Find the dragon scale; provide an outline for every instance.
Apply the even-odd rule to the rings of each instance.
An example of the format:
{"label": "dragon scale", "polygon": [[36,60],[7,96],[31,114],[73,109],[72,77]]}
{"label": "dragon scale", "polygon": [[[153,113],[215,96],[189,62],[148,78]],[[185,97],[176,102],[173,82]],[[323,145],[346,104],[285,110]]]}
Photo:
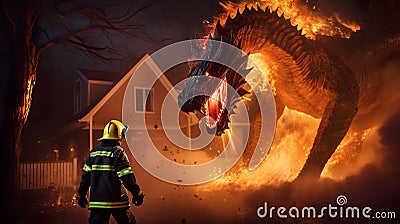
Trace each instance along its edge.
{"label": "dragon scale", "polygon": [[[277,104],[281,103],[291,109],[297,110],[313,116],[322,118],[310,155],[300,175],[315,177],[319,176],[328,160],[347,132],[353,118],[357,112],[358,92],[358,85],[354,73],[337,57],[326,49],[317,41],[309,40],[294,26],[282,16],[278,16],[278,12],[270,12],[267,8],[263,10],[259,8],[255,9],[246,8],[242,13],[238,12],[234,18],[228,18],[223,28],[218,22],[215,30],[223,36],[232,33],[236,36],[236,41],[241,43],[242,51],[253,53],[261,53],[268,64],[272,64],[276,68],[271,75],[275,81]],[[282,108],[281,104],[276,108]]]}
{"label": "dragon scale", "polygon": [[[290,19],[286,19],[276,11],[272,11],[267,7],[262,8],[258,6],[250,8],[246,7],[241,14],[238,10],[233,19],[229,16],[223,24],[219,20],[215,23],[213,39],[223,41],[235,45],[247,53],[257,55],[267,66],[263,72],[274,87],[278,118],[282,113],[284,107],[301,112],[321,119],[310,153],[296,180],[313,179],[318,179],[327,162],[335,151],[348,131],[353,122],[360,123],[369,113],[380,105],[379,94],[371,94],[371,90],[381,90],[381,77],[373,76],[379,68],[378,64],[392,54],[390,51],[399,49],[400,44],[397,32],[393,35],[376,40],[376,43],[363,46],[364,51],[341,52],[331,47],[325,37],[317,35],[315,40],[308,39],[297,26],[292,25]],[[229,84],[238,90],[242,89],[243,80],[232,78],[232,71],[217,64],[204,62],[196,64],[190,71],[189,77],[209,74],[219,78],[227,78]],[[250,139],[244,155],[245,160],[256,144],[260,119],[256,102],[251,101],[246,103],[251,111],[252,129]],[[196,99],[185,105],[184,111],[202,110],[201,106],[207,101],[207,97]],[[339,39],[333,39],[341,44],[335,45],[350,49],[353,42],[346,42]],[[228,127],[229,118],[224,118],[219,122],[224,123],[216,127],[223,129]],[[194,87],[189,85],[180,93],[188,95]],[[392,49],[386,49],[385,45],[390,45]],[[228,117],[228,113],[224,112],[223,116]],[[220,55],[229,55],[228,51]],[[220,129],[219,134],[224,132]]]}

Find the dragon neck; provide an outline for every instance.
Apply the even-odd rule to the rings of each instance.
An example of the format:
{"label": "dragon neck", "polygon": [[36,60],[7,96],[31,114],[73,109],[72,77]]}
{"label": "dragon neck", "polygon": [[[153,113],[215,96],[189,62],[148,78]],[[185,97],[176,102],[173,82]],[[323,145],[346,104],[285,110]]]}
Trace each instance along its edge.
{"label": "dragon neck", "polygon": [[[217,32],[222,33],[228,38],[231,35],[235,36],[236,42],[241,42],[241,49],[246,52],[257,53],[266,53],[263,51],[279,51],[291,57],[301,70],[305,69],[307,66],[307,61],[311,61],[311,56],[314,51],[313,41],[306,38],[297,27],[292,25],[289,19],[285,19],[283,15],[279,16],[277,11],[272,12],[267,8],[264,10],[258,7],[257,9],[253,8],[250,9],[246,7],[242,13],[237,12],[236,16],[234,18],[228,17],[225,23],[224,27],[220,27],[221,31]],[[275,52],[270,52],[269,54],[275,54]]]}
{"label": "dragon neck", "polygon": [[[277,95],[284,99],[283,103],[289,107],[304,112],[306,111],[316,117],[320,117],[326,102],[321,102],[317,96],[322,97],[328,93],[320,87],[327,83],[328,76],[326,72],[321,69],[330,67],[331,60],[325,49],[321,46],[318,41],[307,39],[297,27],[292,25],[289,19],[285,19],[283,15],[279,16],[277,12],[272,12],[267,8],[263,10],[259,8],[247,8],[241,13],[238,12],[234,18],[228,18],[223,27],[217,24],[216,29],[219,33],[223,33],[223,37],[233,36],[233,43],[240,47],[244,52],[257,53],[261,53],[262,57],[262,61],[266,62],[270,71],[266,73],[270,82],[274,82],[279,92]],[[330,89],[336,88],[336,86],[326,86]],[[309,111],[308,108],[316,108],[315,111]]]}

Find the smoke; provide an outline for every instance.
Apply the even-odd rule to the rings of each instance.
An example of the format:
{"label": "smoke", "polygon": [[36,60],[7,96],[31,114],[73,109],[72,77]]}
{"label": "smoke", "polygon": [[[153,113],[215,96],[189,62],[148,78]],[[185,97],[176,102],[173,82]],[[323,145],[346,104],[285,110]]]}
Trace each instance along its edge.
{"label": "smoke", "polygon": [[[276,223],[340,223],[350,221],[334,219],[306,220],[261,219],[257,217],[257,209],[266,202],[274,207],[311,206],[321,207],[330,204],[336,205],[336,199],[340,194],[347,197],[349,206],[370,207],[375,211],[396,211],[396,216],[400,216],[400,196],[398,192],[400,188],[400,164],[397,160],[400,156],[400,139],[397,130],[400,126],[399,94],[397,89],[399,85],[397,67],[395,62],[392,67],[384,67],[381,72],[373,75],[382,76],[378,84],[379,88],[372,91],[375,95],[375,100],[372,105],[362,118],[356,121],[328,165],[321,180],[317,182],[295,183],[290,182],[303,163],[294,160],[298,158],[304,159],[313,140],[319,120],[294,111],[286,110],[281,118],[276,135],[279,142],[270,152],[267,159],[259,168],[252,172],[246,171],[237,176],[222,178],[211,183],[197,186],[177,186],[162,182],[140,169],[135,172],[143,190],[147,195],[143,207],[134,209],[138,222],[149,223]],[[355,222],[368,223],[372,220],[351,220]],[[290,169],[294,162],[298,163],[295,171]],[[353,9],[353,5],[349,5],[348,11],[357,14]],[[335,1],[328,1],[333,5]]]}
{"label": "smoke", "polygon": [[[263,164],[253,172],[245,171],[237,176],[232,175],[227,178],[222,178],[208,184],[188,187],[178,186],[160,182],[143,171],[136,172],[143,190],[147,193],[144,206],[135,210],[138,221],[145,223],[266,223],[340,223],[350,221],[343,219],[284,220],[276,217],[263,219],[257,218],[257,209],[266,202],[271,206],[298,207],[309,206],[322,207],[331,204],[336,206],[336,198],[340,195],[344,195],[348,198],[348,206],[371,207],[373,212],[380,211],[395,211],[397,218],[400,214],[400,193],[400,164],[397,160],[400,156],[400,140],[399,135],[400,121],[399,94],[397,89],[400,83],[398,74],[398,63],[394,58],[391,63],[386,63],[379,72],[373,75],[381,77],[376,84],[380,87],[371,92],[375,97],[371,107],[364,111],[364,115],[355,121],[348,134],[341,144],[324,171],[322,179],[317,182],[301,183],[290,183],[294,176],[301,166],[302,162],[295,161],[296,158],[303,160],[315,135],[319,120],[291,110],[286,110],[279,121],[277,127],[276,140],[280,142],[273,147]],[[374,221],[366,219],[360,220],[352,220],[352,222],[370,223]],[[378,220],[382,223],[396,220]]]}
{"label": "smoke", "polygon": [[[397,159],[400,158],[400,140],[398,137],[398,129],[400,126],[400,110],[386,121],[379,130],[381,146],[379,150],[383,157],[380,163],[366,165],[358,174],[349,177],[342,181],[337,182],[329,179],[323,179],[316,183],[292,184],[285,184],[273,189],[269,187],[265,187],[251,193],[247,199],[249,204],[261,206],[266,200],[276,206],[284,205],[288,207],[294,205],[316,205],[324,206],[330,203],[335,204],[336,197],[343,194],[349,199],[349,205],[360,206],[369,206],[375,211],[394,211],[398,214],[400,210],[398,189],[400,188],[400,165]],[[256,219],[255,212],[248,214],[246,219],[252,223],[261,221]],[[325,219],[323,223],[327,223]]]}
{"label": "smoke", "polygon": [[[275,214],[273,219],[261,219],[257,217],[257,209],[266,202],[271,206],[297,207],[312,206],[319,208],[331,204],[336,206],[336,198],[340,195],[345,195],[348,200],[348,205],[362,207],[368,206],[372,208],[372,212],[379,211],[394,211],[398,217],[400,213],[400,196],[398,192],[400,188],[400,164],[397,160],[400,156],[400,140],[398,136],[400,125],[400,110],[398,102],[398,93],[394,90],[399,83],[396,78],[399,70],[386,68],[383,73],[378,74],[386,77],[389,81],[382,82],[383,95],[379,96],[380,100],[377,106],[382,108],[375,113],[371,113],[369,119],[365,119],[363,123],[369,123],[372,127],[360,131],[365,125],[354,125],[334,155],[324,171],[322,179],[318,182],[290,183],[301,164],[294,159],[303,159],[308,151],[298,146],[306,143],[311,145],[319,120],[298,112],[286,109],[279,122],[275,140],[280,141],[271,150],[265,161],[254,171],[244,171],[237,176],[231,175],[219,179],[210,183],[197,186],[177,186],[162,182],[151,176],[141,169],[135,171],[142,188],[147,195],[144,206],[139,208],[134,208],[138,221],[145,223],[262,223],[270,222],[289,223],[339,223],[346,220],[332,219],[328,218],[312,220],[278,219]],[[364,219],[352,221],[357,222],[369,223],[373,220]],[[297,164],[296,169],[291,168],[293,164]],[[379,220],[383,221],[395,221],[393,220]],[[137,164],[133,166],[138,168]]]}
{"label": "smoke", "polygon": [[368,8],[370,4],[370,0],[338,0],[334,1],[326,0],[311,0],[310,3],[316,5],[322,13],[323,14],[328,15],[332,13],[333,12],[340,12],[341,19],[359,22],[363,21],[361,20],[366,17],[366,12],[368,12]]}
{"label": "smoke", "polygon": [[[262,223],[270,222],[289,223],[338,223],[345,220],[331,219],[304,220],[280,219],[275,215],[273,219],[261,219],[257,217],[257,209],[266,202],[271,206],[283,206],[287,208],[294,206],[300,207],[307,206],[314,206],[318,208],[331,204],[336,206],[336,198],[340,195],[345,195],[348,200],[348,205],[361,207],[370,206],[374,211],[394,211],[398,217],[400,213],[400,195],[398,191],[400,187],[400,164],[397,160],[400,156],[400,140],[398,136],[398,129],[400,125],[400,110],[389,118],[378,128],[372,129],[365,139],[360,156],[362,162],[355,169],[351,163],[348,168],[358,171],[343,179],[337,180],[326,177],[317,182],[302,183],[278,182],[268,172],[258,172],[256,176],[250,172],[240,174],[244,177],[231,178],[229,182],[220,183],[217,181],[197,186],[177,186],[161,182],[141,169],[135,171],[142,188],[147,195],[143,207],[134,208],[138,221],[145,223]],[[361,221],[368,224],[371,220],[355,220],[354,222]],[[256,185],[257,180],[264,185]],[[364,158],[368,158],[366,163]],[[138,168],[138,164],[133,166]]]}

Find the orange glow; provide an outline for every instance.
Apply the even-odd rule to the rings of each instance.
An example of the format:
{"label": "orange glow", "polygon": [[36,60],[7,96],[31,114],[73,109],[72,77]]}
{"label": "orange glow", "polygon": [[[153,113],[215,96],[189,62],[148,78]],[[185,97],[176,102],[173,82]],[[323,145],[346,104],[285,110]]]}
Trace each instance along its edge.
{"label": "orange glow", "polygon": [[[236,190],[260,189],[265,186],[277,186],[295,179],[303,167],[312,147],[321,119],[313,117],[304,113],[285,107],[283,114],[278,121],[274,141],[267,156],[257,169],[249,171],[245,163],[241,162],[223,176],[212,182],[196,187],[201,191],[216,191],[228,188]],[[215,18],[214,26],[219,19],[223,26],[228,17],[234,18],[237,12],[242,13],[246,7],[256,9],[258,5],[262,9],[269,7],[271,12],[277,10],[278,16],[290,19],[292,25],[296,26],[308,39],[316,39],[317,35],[332,36],[342,38],[350,38],[351,34],[361,29],[359,25],[351,21],[346,21],[337,12],[330,15],[322,15],[318,8],[307,1],[301,4],[297,1],[289,0],[265,0],[257,1],[245,0],[239,3],[220,3],[226,12]],[[379,155],[376,150],[379,146],[379,140],[378,127],[374,127],[361,131],[356,131],[351,128],[326,165],[320,177],[339,181],[356,174],[367,164],[379,162]],[[274,75],[279,73],[273,63],[269,63],[261,53],[250,54],[249,68],[256,64],[268,81],[272,91],[276,96],[276,89]],[[253,86],[266,90],[266,85],[261,83],[255,72],[261,72],[254,70],[246,76],[246,81]]]}
{"label": "orange glow", "polygon": [[257,189],[266,185],[275,186],[287,181],[293,180],[297,175],[303,165],[308,154],[317,130],[318,125],[320,120],[299,112],[292,110],[286,108],[281,118],[278,122],[274,142],[267,156],[257,169],[250,172],[244,164],[239,164],[240,170],[236,172],[229,172],[222,177],[206,185],[199,186],[202,190],[211,191],[225,188],[228,185],[233,186],[239,190],[252,189]]}
{"label": "orange glow", "polygon": [[[284,113],[277,123],[277,128],[273,144],[267,156],[257,169],[249,171],[244,163],[235,165],[240,166],[239,170],[234,172],[230,171],[220,178],[208,184],[201,185],[196,188],[201,191],[216,191],[231,187],[237,190],[259,189],[265,186],[278,186],[286,182],[294,181],[304,164],[312,146],[318,127],[320,120],[306,114],[285,108]],[[329,178],[338,181],[342,180],[347,177],[357,174],[365,165],[375,162],[380,159],[374,150],[379,141],[377,127],[368,129],[361,133],[350,131],[343,140],[336,151],[328,162],[322,174],[322,178]],[[360,152],[364,152],[362,156]]]}
{"label": "orange glow", "polygon": [[[306,114],[286,107],[282,115],[278,121],[274,141],[268,154],[264,160],[257,169],[250,171],[243,162],[239,162],[233,169],[220,178],[208,184],[198,186],[198,190],[203,191],[216,191],[229,187],[238,190],[258,189],[264,186],[277,186],[283,183],[292,181],[296,178],[304,164],[309,154],[321,120]],[[324,178],[329,178],[338,181],[357,173],[367,164],[379,162],[379,158],[376,149],[379,148],[379,140],[378,127],[374,127],[361,132],[353,131],[351,128],[328,162],[321,175]],[[248,67],[252,67],[254,62],[262,72],[270,84],[272,91],[276,90],[274,85],[275,81],[271,73],[276,72],[276,68],[268,64],[260,53],[255,54],[251,54]],[[259,83],[256,74],[260,72],[255,69],[247,75],[246,80],[250,83],[257,84],[258,87],[265,88],[265,86]]]}
{"label": "orange glow", "polygon": [[62,202],[62,197],[61,193],[59,194],[58,195],[56,203],[57,206],[61,206]]}
{"label": "orange glow", "polygon": [[319,10],[315,5],[311,6],[308,2],[302,3],[292,0],[261,0],[259,1],[245,0],[239,3],[235,3],[229,2],[221,4],[225,11],[215,19],[214,24],[219,19],[221,20],[221,24],[224,24],[229,15],[233,19],[236,15],[238,9],[241,14],[244,11],[245,7],[252,8],[250,7],[257,8],[258,5],[263,10],[267,7],[269,7],[271,12],[277,10],[278,16],[284,16],[285,19],[290,19],[293,26],[298,25],[298,30],[302,29],[302,33],[311,39],[315,39],[316,35],[332,36],[344,38],[350,38],[352,32],[360,29],[357,24],[350,22],[346,22],[340,19],[336,13],[328,16],[322,15]]}
{"label": "orange glow", "polygon": [[354,22],[350,21],[345,21],[341,18],[339,13],[335,13],[333,14],[336,20],[344,26],[349,29],[353,31],[354,32],[358,31],[359,29],[360,31],[360,26]]}
{"label": "orange glow", "polygon": [[321,176],[337,180],[342,180],[349,176],[357,174],[361,168],[368,164],[380,162],[381,158],[376,150],[381,148],[380,142],[379,131],[378,133],[379,127],[374,127],[365,130],[361,132],[349,131],[330,159],[322,172]]}

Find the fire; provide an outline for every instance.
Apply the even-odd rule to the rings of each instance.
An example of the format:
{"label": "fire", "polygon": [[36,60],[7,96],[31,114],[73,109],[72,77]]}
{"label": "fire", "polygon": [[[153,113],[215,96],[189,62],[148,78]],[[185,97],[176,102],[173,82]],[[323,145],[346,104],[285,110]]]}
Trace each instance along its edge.
{"label": "fire", "polygon": [[[273,144],[266,157],[257,169],[249,171],[245,164],[237,164],[240,168],[234,172],[230,171],[220,178],[208,184],[198,186],[198,190],[203,191],[212,191],[219,190],[229,187],[239,190],[258,189],[264,186],[278,186],[283,183],[292,181],[296,178],[304,164],[311,150],[321,119],[287,108],[285,108],[283,114],[277,122],[277,127]],[[373,150],[378,148],[379,140],[378,127],[374,127],[363,131],[357,131],[350,129],[341,143],[326,165],[322,173],[322,178],[329,178],[338,181],[342,180],[347,177],[357,174],[365,165],[373,162],[377,163],[377,153]],[[253,67],[255,63],[258,68],[262,70],[262,74],[266,77],[271,86],[272,91],[274,91],[274,81],[271,74],[277,69],[268,65],[260,54],[251,54],[248,67]],[[265,88],[265,85],[259,83],[257,77],[260,73],[258,69],[253,69],[246,78],[249,83],[253,83],[258,88]]]}
{"label": "fire", "polygon": [[333,15],[336,20],[344,26],[349,29],[353,31],[354,32],[358,31],[359,29],[360,31],[360,25],[357,24],[357,23],[350,21],[346,21],[341,18],[339,13],[334,13]]}
{"label": "fire", "polygon": [[315,39],[317,35],[331,36],[345,38],[350,38],[352,32],[359,30],[360,28],[357,24],[341,20],[337,13],[329,16],[323,15],[320,13],[318,8],[314,5],[311,6],[308,2],[304,3],[300,3],[299,1],[289,0],[262,0],[258,1],[250,0],[245,0],[238,3],[229,2],[221,4],[225,12],[215,19],[215,23],[219,19],[221,20],[221,24],[224,24],[229,15],[232,19],[236,16],[238,9],[241,14],[245,9],[245,7],[257,9],[257,6],[264,10],[268,6],[271,12],[276,10],[279,16],[283,15],[285,19],[290,19],[291,23],[295,26],[297,25],[299,30],[301,29],[303,34],[310,39]]}
{"label": "fire", "polygon": [[[318,127],[320,120],[309,115],[293,110],[285,108],[284,113],[277,123],[277,128],[274,141],[268,154],[264,160],[257,169],[250,171],[242,164],[239,172],[229,172],[220,178],[208,184],[198,186],[198,190],[203,191],[214,191],[223,189],[230,187],[236,190],[260,189],[265,186],[278,186],[286,182],[291,182],[296,178],[307,158],[313,143]],[[376,162],[377,156],[374,150],[379,141],[378,135],[378,128],[374,127],[361,132],[349,131],[327,164],[322,174],[322,178],[328,178],[339,181],[356,174],[366,165],[373,162]]]}
{"label": "fire", "polygon": [[[286,107],[282,115],[278,121],[274,141],[266,157],[257,169],[249,171],[245,164],[236,164],[236,168],[214,181],[197,187],[199,191],[215,191],[228,188],[235,190],[259,189],[265,186],[278,186],[284,183],[293,181],[298,175],[304,165],[312,147],[321,119],[290,109]],[[296,25],[307,38],[315,39],[317,35],[333,36],[343,38],[350,38],[351,34],[361,29],[359,25],[351,21],[346,21],[337,13],[332,12],[331,15],[322,15],[318,8],[299,1],[289,0],[265,0],[257,1],[245,0],[239,3],[230,2],[221,4],[225,11],[214,22],[220,20],[223,26],[229,16],[233,19],[237,13],[243,13],[246,7],[256,9],[258,5],[262,9],[269,7],[270,11],[277,10],[278,16],[282,16],[286,19],[290,18],[292,25]],[[355,126],[350,129],[326,165],[321,175],[322,178],[327,178],[337,181],[341,181],[348,177],[358,174],[367,164],[380,162],[379,155],[375,149],[379,149],[379,125],[365,130],[357,130]],[[253,67],[254,62],[268,81],[274,94],[276,93],[275,82],[273,78],[277,68],[265,61],[262,54],[250,54],[249,67]],[[265,85],[253,74],[254,70],[246,78],[246,82],[255,84],[259,88],[264,89]]]}
{"label": "fire", "polygon": [[354,131],[349,131],[328,162],[323,171],[321,175],[325,177],[337,180],[344,180],[346,177],[357,174],[359,170],[367,164],[380,162],[381,159],[379,155],[375,150],[381,148],[380,142],[379,127],[377,126],[365,130],[360,132]]}
{"label": "fire", "polygon": [[240,164],[241,168],[239,172],[229,173],[209,184],[205,185],[204,190],[213,190],[222,189],[227,186],[233,186],[239,190],[250,189],[248,188],[256,189],[266,185],[275,186],[287,181],[293,180],[297,175],[304,163],[307,157],[317,130],[320,119],[317,119],[303,113],[292,110],[286,108],[281,118],[278,122],[274,142],[267,156],[257,169],[250,171],[242,164]]}

